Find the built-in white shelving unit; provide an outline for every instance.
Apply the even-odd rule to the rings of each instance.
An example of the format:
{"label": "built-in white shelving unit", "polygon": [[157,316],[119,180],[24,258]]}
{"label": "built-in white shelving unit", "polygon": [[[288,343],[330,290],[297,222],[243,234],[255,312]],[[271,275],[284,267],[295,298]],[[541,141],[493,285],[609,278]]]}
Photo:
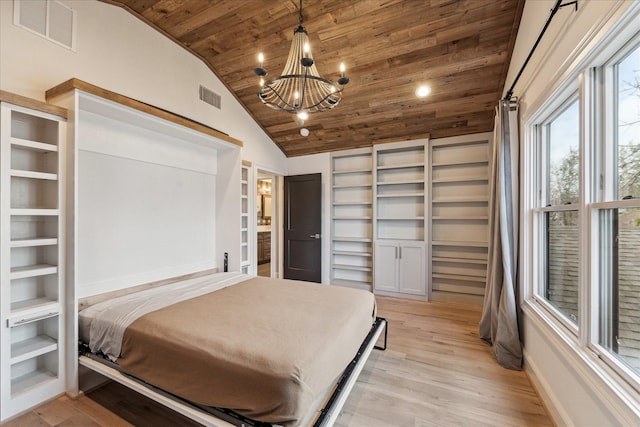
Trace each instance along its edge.
{"label": "built-in white shelving unit", "polygon": [[433,299],[455,300],[469,302],[480,302],[484,296],[487,263],[489,183],[489,154],[490,134],[485,137],[474,136],[450,138],[432,141],[429,146],[430,165],[429,169],[430,197],[429,203],[430,221],[429,225],[430,247],[430,292]]}
{"label": "built-in white shelving unit", "polygon": [[66,127],[65,119],[49,113],[5,102],[0,105],[0,279],[0,310],[2,317],[0,328],[0,377],[1,405],[0,422],[64,391],[64,304],[64,196],[62,180],[63,173]]}
{"label": "built-in white shelving unit", "polygon": [[243,160],[241,168],[241,230],[240,228],[241,237],[240,241],[241,245],[240,251],[241,257],[240,269],[242,273],[249,274],[251,266],[250,235],[250,221],[249,214],[250,210],[249,191],[249,180],[251,169],[251,164]]}
{"label": "built-in white shelving unit", "polygon": [[363,148],[332,153],[331,160],[332,179],[331,183],[332,187],[331,212],[332,217],[331,254],[331,284],[372,290],[373,266],[373,231],[372,227],[373,215],[372,197],[373,169],[371,148]]}
{"label": "built-in white shelving unit", "polygon": [[426,275],[425,233],[426,227],[426,141],[410,141],[397,143],[379,144],[374,147],[374,232],[375,236],[374,253],[374,290],[378,293],[422,297],[427,298]]}

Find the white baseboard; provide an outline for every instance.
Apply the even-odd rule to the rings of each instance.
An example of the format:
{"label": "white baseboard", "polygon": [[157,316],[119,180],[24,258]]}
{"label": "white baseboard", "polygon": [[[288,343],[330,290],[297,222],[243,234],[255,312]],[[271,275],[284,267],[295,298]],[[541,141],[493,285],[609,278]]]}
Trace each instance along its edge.
{"label": "white baseboard", "polygon": [[523,351],[524,360],[523,369],[527,375],[535,390],[541,399],[546,410],[553,423],[556,427],[570,427],[574,425],[570,418],[564,409],[555,403],[560,401],[553,391],[553,390],[545,380],[536,373],[538,372],[537,365],[531,359],[527,357],[527,350]]}

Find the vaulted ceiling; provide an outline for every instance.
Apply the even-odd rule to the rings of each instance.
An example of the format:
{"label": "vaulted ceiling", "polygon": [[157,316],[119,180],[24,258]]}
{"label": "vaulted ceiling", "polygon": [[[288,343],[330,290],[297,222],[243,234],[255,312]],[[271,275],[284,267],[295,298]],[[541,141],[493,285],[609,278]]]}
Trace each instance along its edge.
{"label": "vaulted ceiling", "polygon": [[[367,146],[377,143],[407,140],[427,137],[436,138],[490,131],[493,127],[494,109],[501,96],[525,0],[303,0],[304,25],[309,33],[315,62],[321,75],[336,81],[340,62],[345,62],[350,83],[346,87],[342,101],[332,110],[311,115],[304,125],[311,133],[303,138],[291,114],[280,112],[264,106],[257,97],[258,79],[253,73],[259,51],[265,54],[264,66],[273,78],[281,73],[287,58],[294,29],[298,24],[299,0],[104,0],[123,7],[183,46],[206,63],[287,156],[293,156]],[[428,84],[433,91],[427,98],[416,98],[415,91],[420,84]]]}

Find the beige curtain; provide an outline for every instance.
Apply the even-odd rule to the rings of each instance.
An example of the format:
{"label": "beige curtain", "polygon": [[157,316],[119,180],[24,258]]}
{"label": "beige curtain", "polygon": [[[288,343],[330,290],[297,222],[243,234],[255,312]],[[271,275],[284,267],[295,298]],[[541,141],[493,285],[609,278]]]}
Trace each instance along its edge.
{"label": "beige curtain", "polygon": [[517,295],[518,245],[519,219],[519,146],[517,104],[502,100],[497,108],[494,130],[494,138],[491,175],[490,181],[489,230],[488,265],[482,317],[479,326],[480,337],[492,345],[492,352],[499,363],[505,368],[519,370],[522,366],[522,348],[519,331],[517,312],[518,303]]}

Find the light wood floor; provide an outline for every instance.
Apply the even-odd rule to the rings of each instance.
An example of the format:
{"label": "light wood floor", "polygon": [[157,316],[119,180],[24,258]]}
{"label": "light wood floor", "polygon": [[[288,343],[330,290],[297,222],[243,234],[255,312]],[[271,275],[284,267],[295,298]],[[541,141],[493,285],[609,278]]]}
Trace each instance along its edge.
{"label": "light wood floor", "polygon": [[259,264],[258,267],[258,271],[257,275],[259,276],[266,277],[270,277],[271,273],[271,264],[269,263],[265,263],[263,264]]}
{"label": "light wood floor", "polygon": [[[491,356],[489,347],[479,339],[477,329],[480,313],[480,307],[442,302],[422,302],[379,297],[379,315],[387,318],[389,322],[388,349],[384,352],[374,351],[344,407],[337,423],[338,427],[442,426],[553,426],[524,372],[506,370],[500,367]],[[196,424],[113,382],[73,401],[65,396],[44,405],[6,424],[6,427],[30,426],[187,426]]]}

